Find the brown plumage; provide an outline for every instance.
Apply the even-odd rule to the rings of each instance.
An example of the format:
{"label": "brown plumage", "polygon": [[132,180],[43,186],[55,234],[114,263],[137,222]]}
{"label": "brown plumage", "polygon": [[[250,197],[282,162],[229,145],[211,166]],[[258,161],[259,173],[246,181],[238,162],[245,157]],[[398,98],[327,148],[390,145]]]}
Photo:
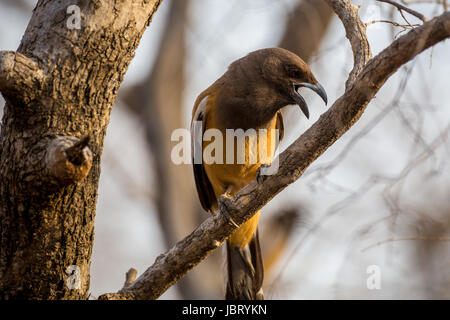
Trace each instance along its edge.
{"label": "brown plumage", "polygon": [[[232,164],[226,162],[226,140],[222,144],[223,163],[209,163],[205,161],[193,164],[195,181],[201,204],[206,211],[213,213],[217,210],[217,200],[220,195],[231,196],[254,179],[261,164],[271,164],[275,150],[275,138],[271,134],[271,129],[278,129],[280,141],[284,130],[280,109],[287,105],[298,104],[305,115],[309,118],[309,112],[305,101],[298,92],[299,87],[307,87],[315,91],[326,101],[326,94],[313,75],[306,63],[293,53],[279,48],[271,48],[255,51],[232,63],[224,75],[199,95],[194,105],[192,117],[193,154],[204,151],[213,141],[202,141],[203,134],[209,129],[216,129],[226,138],[226,129],[256,129],[268,129],[267,134],[261,135],[250,135],[245,141],[245,149],[238,150],[236,137]],[[263,267],[257,229],[259,211],[231,235],[227,241],[227,278],[226,299],[262,299]],[[195,120],[201,123],[201,133],[194,128]],[[237,162],[241,152],[245,152],[245,161]],[[216,156],[220,150],[215,150],[214,155]],[[253,161],[252,156],[256,156],[257,161]]]}

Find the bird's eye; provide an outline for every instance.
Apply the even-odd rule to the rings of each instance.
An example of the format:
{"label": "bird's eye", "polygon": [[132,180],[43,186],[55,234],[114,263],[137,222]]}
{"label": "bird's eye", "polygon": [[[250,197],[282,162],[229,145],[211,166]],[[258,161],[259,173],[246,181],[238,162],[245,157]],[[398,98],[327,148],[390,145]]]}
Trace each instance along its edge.
{"label": "bird's eye", "polygon": [[301,73],[300,70],[296,69],[290,69],[289,71],[289,75],[291,78],[298,79],[301,77]]}

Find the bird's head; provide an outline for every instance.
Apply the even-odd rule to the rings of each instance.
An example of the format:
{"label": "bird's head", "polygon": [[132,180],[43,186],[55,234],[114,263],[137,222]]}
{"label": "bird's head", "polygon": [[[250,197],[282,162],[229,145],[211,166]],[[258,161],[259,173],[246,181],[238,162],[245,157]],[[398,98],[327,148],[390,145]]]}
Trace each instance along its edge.
{"label": "bird's head", "polygon": [[293,53],[287,50],[279,48],[269,48],[252,52],[247,57],[261,68],[262,77],[268,86],[275,88],[276,95],[279,95],[280,107],[290,104],[297,104],[301,109],[307,118],[309,118],[309,110],[306,102],[299,92],[300,88],[305,87],[310,89],[317,93],[327,105],[327,95],[324,89],[315,78],[307,64],[299,57]]}

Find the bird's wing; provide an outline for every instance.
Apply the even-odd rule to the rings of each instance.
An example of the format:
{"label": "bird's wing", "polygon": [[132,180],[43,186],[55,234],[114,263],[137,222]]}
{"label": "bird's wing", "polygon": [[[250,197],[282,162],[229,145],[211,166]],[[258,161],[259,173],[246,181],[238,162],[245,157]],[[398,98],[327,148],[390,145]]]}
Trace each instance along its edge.
{"label": "bird's wing", "polygon": [[276,129],[278,129],[279,135],[279,141],[280,143],[284,136],[284,126],[283,119],[281,111],[278,111],[277,114]]}
{"label": "bird's wing", "polygon": [[193,115],[191,125],[191,137],[192,141],[191,146],[193,165],[193,169],[196,186],[200,201],[203,208],[208,212],[213,212],[213,208],[216,206],[217,200],[213,188],[202,164],[203,144],[203,136],[206,126],[206,113],[207,101],[208,95],[199,102],[197,101],[194,107]]}

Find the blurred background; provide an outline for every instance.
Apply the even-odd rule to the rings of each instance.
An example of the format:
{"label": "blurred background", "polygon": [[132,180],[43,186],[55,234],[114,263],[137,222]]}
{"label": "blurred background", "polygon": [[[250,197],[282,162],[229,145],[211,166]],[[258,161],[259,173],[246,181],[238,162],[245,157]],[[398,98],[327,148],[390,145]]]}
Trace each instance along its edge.
{"label": "blurred background", "polygon": [[[290,186],[263,208],[260,234],[266,271],[264,291],[267,299],[450,299],[450,144],[448,140],[450,125],[450,44],[448,40],[423,53],[392,76],[369,105],[361,119],[314,163],[297,182]],[[223,73],[231,62],[256,49],[279,46],[291,50],[307,61],[317,78],[325,88],[331,105],[343,92],[347,76],[352,67],[353,57],[341,23],[322,0],[164,0],[144,36],[126,75],[113,110],[103,153],[91,271],[91,297],[122,288],[127,269],[134,267],[141,273],[154,262],[155,258],[189,233],[208,216],[199,206],[191,166],[171,164],[170,153],[176,142],[171,142],[171,132],[177,128],[189,127],[191,109],[196,97]],[[363,21],[370,24],[367,31],[373,55],[377,54],[397,37],[422,21],[406,13],[402,15],[390,5],[368,0],[352,2],[361,5],[360,14]],[[220,248],[160,298],[165,299],[223,299],[223,264]],[[16,50],[36,2],[32,0],[0,0],[0,50]],[[307,120],[295,106],[285,107],[285,137],[280,147],[284,150],[327,109],[318,97],[305,90],[304,95],[310,107],[311,119]],[[446,0],[400,1],[430,18],[446,10]],[[379,276],[379,286],[372,287],[373,276]],[[5,103],[0,100],[0,117]],[[397,25],[390,24],[379,20],[395,21]]]}

